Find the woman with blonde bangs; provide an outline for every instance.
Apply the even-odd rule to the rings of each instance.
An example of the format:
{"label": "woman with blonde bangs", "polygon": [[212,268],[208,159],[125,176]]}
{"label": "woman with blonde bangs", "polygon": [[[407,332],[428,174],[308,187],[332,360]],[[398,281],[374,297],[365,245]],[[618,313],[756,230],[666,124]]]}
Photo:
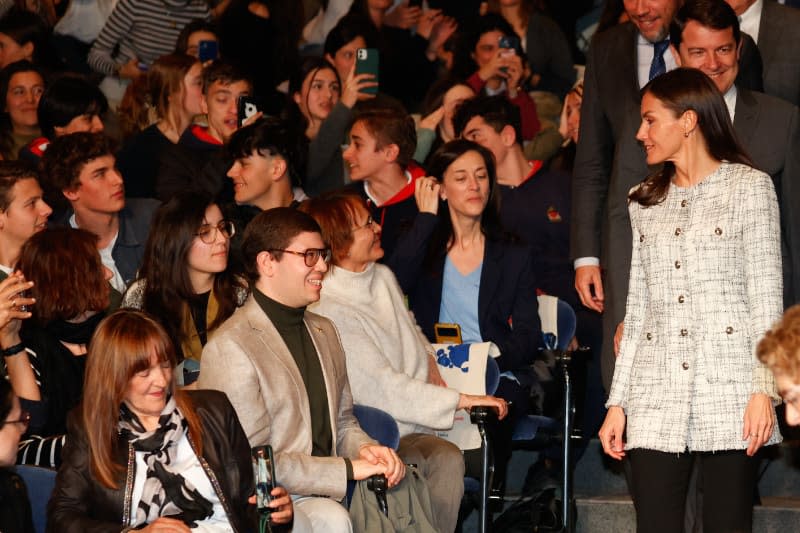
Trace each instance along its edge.
{"label": "woman with blonde bangs", "polygon": [[[70,415],[68,441],[48,511],[48,525],[55,530],[67,532],[94,530],[136,530],[145,532],[166,531],[188,533],[191,529],[206,532],[253,531],[258,525],[255,505],[249,505],[254,488],[249,444],[233,408],[224,394],[216,391],[180,391],[174,385],[175,353],[169,337],[162,327],[146,314],[136,311],[118,311],[99,324],[87,361],[84,402]],[[272,491],[272,524],[286,524],[292,521],[292,504],[284,488],[278,487]]]}
{"label": "woman with blonde bangs", "polygon": [[146,75],[136,80],[128,88],[119,109],[125,143],[117,156],[117,165],[125,181],[126,197],[155,197],[155,178],[158,174],[161,153],[167,148],[177,143],[184,130],[191,125],[195,116],[201,114],[202,88],[202,64],[196,58],[181,54],[168,54],[156,60]]}

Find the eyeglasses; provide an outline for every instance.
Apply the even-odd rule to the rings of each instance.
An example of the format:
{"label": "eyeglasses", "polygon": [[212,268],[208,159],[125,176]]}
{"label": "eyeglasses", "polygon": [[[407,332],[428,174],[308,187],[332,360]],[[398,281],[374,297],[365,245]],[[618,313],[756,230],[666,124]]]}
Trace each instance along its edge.
{"label": "eyeglasses", "polygon": [[367,220],[366,220],[365,224],[361,225],[357,225],[350,230],[350,233],[353,233],[361,229],[367,228],[372,229],[372,225],[376,223],[372,216],[368,216]]}
{"label": "eyeglasses", "polygon": [[23,428],[27,428],[30,423],[32,415],[28,412],[23,410],[20,415],[20,418],[15,420],[6,420],[4,424],[22,424]]}
{"label": "eyeglasses", "polygon": [[269,252],[283,252],[304,257],[304,262],[307,267],[314,267],[321,257],[324,263],[328,264],[331,261],[332,253],[329,248],[322,249],[310,248],[302,252],[283,249],[270,249]]}
{"label": "eyeglasses", "polygon": [[224,220],[215,225],[207,224],[201,225],[195,235],[199,237],[202,242],[206,244],[213,244],[217,235],[217,231],[221,232],[224,237],[228,239],[235,235],[235,227],[232,221]]}

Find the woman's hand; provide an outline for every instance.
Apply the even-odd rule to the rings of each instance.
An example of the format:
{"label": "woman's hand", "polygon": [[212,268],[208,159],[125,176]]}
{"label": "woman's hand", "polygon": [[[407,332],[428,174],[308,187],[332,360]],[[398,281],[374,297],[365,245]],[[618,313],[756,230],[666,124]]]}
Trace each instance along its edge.
{"label": "woman's hand", "polygon": [[385,15],[384,22],[387,26],[391,26],[406,30],[407,30],[418,24],[422,15],[422,8],[417,6],[411,7],[408,6],[408,1],[406,0],[398,5],[390,12]]}
{"label": "woman's hand", "polygon": [[427,129],[435,131],[441,122],[444,117],[445,110],[443,106],[440,106],[431,113],[420,120],[419,125],[420,129]]}
{"label": "woman's hand", "polygon": [[498,419],[503,419],[508,413],[508,403],[504,399],[491,396],[470,395],[461,393],[459,398],[458,409],[466,409],[468,410],[474,407],[483,406],[493,408],[498,413]]}
{"label": "woman's hand", "polygon": [[142,533],[191,533],[191,529],[186,524],[180,520],[167,517],[160,517],[142,529],[137,530]]}
{"label": "woman's hand", "polygon": [[748,456],[754,456],[758,449],[767,443],[771,436],[774,428],[775,420],[775,414],[770,397],[762,393],[756,393],[751,395],[750,399],[745,409],[742,439],[750,441],[746,451]]}
{"label": "woman's hand", "polygon": [[378,86],[378,83],[374,79],[374,75],[369,73],[355,74],[355,62],[350,70],[347,78],[344,83],[340,100],[342,104],[349,108],[353,107],[357,101],[375,98],[374,94],[362,92],[365,89]]}
{"label": "woman's hand", "polygon": [[429,213],[435,215],[438,213],[440,185],[437,179],[432,177],[421,177],[416,180],[415,185],[415,199],[419,212]]}
{"label": "woman's hand", "polygon": [[28,310],[22,310],[23,306],[32,306],[35,302],[34,298],[26,297],[21,294],[33,286],[33,282],[26,281],[23,274],[17,271],[13,273],[0,283],[0,346],[7,348],[19,342],[19,332],[22,319],[30,318],[31,314]]}
{"label": "woman's hand", "polygon": [[270,521],[275,524],[285,524],[291,522],[293,515],[293,506],[291,498],[285,488],[279,486],[274,488],[271,492],[272,499],[268,505],[272,510],[270,517]]}
{"label": "woman's hand", "polygon": [[[395,486],[402,480],[405,475],[405,465],[394,450],[385,446],[368,444],[361,447],[359,450],[360,459],[352,461],[355,479],[364,479],[372,475],[381,473],[386,476],[389,488]],[[356,473],[356,463],[361,461],[365,462],[379,469],[360,478]]]}
{"label": "woman's hand", "polygon": [[615,357],[618,357],[622,339],[624,332],[624,321],[618,324],[616,328],[613,340],[614,346],[614,351]]}
{"label": "woman's hand", "polygon": [[138,66],[139,61],[137,57],[132,57],[128,62],[121,65],[117,73],[118,77],[121,79],[127,79],[134,80],[144,73]]}
{"label": "woman's hand", "polygon": [[598,434],[603,448],[604,452],[614,459],[621,460],[625,455],[623,438],[626,422],[626,416],[623,409],[618,406],[611,406],[608,410],[605,420]]}
{"label": "woman's hand", "polygon": [[507,49],[498,49],[493,58],[492,58],[478,70],[478,74],[481,80],[485,82],[491,78],[495,77],[506,78],[507,76],[504,70],[507,67],[509,54],[514,52]]}
{"label": "woman's hand", "polygon": [[506,78],[507,89],[510,97],[514,99],[522,88],[520,87],[521,81],[525,75],[525,69],[523,65],[521,57],[515,53],[506,56],[506,66],[502,76]]}

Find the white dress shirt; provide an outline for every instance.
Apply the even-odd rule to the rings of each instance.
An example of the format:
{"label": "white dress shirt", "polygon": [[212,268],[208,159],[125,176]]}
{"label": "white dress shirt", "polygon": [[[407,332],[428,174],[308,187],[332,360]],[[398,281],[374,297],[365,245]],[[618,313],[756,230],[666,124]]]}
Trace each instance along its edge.
{"label": "white dress shirt", "polygon": [[741,31],[746,33],[752,37],[754,41],[758,44],[758,35],[760,27],[760,23],[764,0],[756,0],[739,18]]}

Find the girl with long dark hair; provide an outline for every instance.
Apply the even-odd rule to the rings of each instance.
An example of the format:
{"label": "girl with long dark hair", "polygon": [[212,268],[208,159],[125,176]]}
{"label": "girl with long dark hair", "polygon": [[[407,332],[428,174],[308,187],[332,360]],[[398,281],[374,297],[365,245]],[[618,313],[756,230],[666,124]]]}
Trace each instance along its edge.
{"label": "girl with long dark hair", "polygon": [[198,193],[181,193],[159,208],[153,220],[138,279],[129,288],[123,299],[122,306],[140,309],[158,318],[172,340],[179,360],[188,359],[200,360],[202,349],[209,337],[244,301],[247,295],[246,285],[227,268],[230,239],[236,231],[231,222],[224,219],[221,210],[210,198]]}

